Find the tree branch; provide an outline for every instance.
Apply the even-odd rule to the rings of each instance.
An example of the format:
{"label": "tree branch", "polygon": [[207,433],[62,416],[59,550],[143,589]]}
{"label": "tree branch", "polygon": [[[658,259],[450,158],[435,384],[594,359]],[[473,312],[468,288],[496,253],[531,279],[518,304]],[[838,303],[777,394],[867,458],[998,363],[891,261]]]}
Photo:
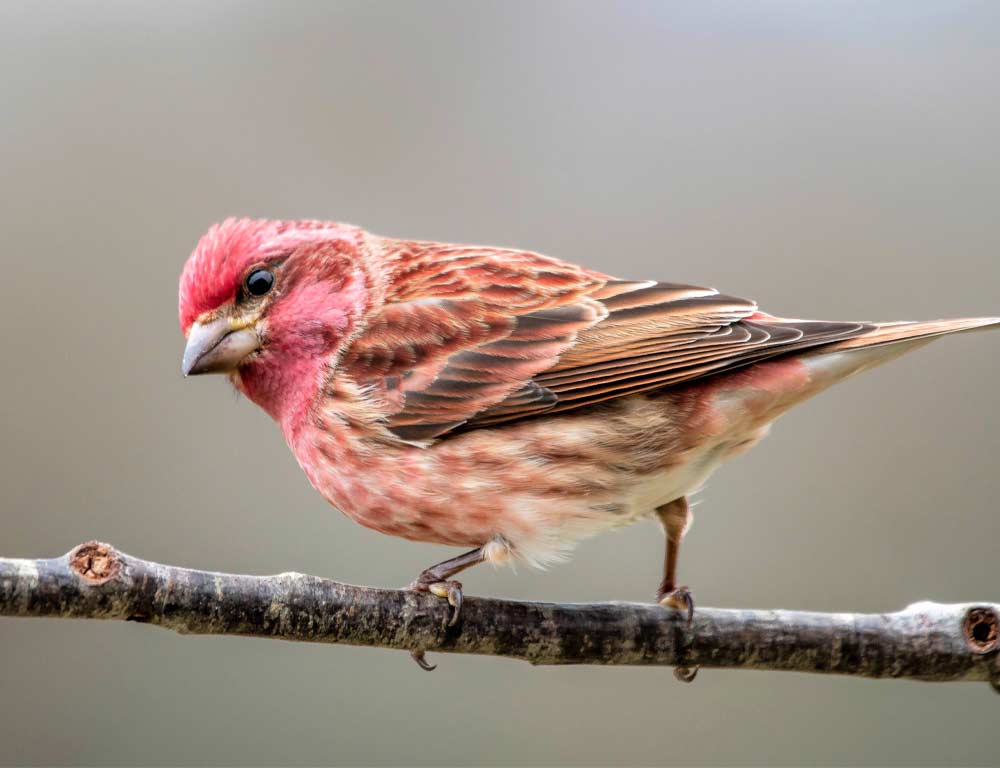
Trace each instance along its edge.
{"label": "tree branch", "polygon": [[458,626],[444,626],[450,609],[443,601],[427,594],[359,587],[290,572],[273,576],[230,575],[167,566],[135,558],[102,543],[88,541],[59,559],[0,559],[0,616],[114,619],[148,623],[185,633],[247,636],[392,648],[492,655],[522,659],[534,664],[601,664],[763,669],[845,674],[873,678],[907,678],[932,681],[987,681],[1000,686],[1000,605],[985,603],[947,605],[923,602],[892,614],[838,614],[698,608],[692,625],[660,606],[628,603],[560,604],[466,598]]}

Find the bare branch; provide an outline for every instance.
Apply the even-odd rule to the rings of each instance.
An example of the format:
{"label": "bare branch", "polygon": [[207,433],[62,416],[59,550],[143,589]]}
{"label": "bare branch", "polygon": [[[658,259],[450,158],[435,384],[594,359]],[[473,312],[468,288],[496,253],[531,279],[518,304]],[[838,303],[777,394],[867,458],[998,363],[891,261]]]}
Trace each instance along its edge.
{"label": "bare branch", "polygon": [[893,614],[844,614],[699,608],[691,626],[673,612],[655,605],[626,603],[560,604],[466,598],[458,626],[444,626],[450,610],[442,600],[426,594],[360,587],[294,573],[265,576],[231,575],[172,567],[135,558],[99,542],[88,542],[57,559],[0,559],[0,616],[112,619],[146,622],[185,633],[254,636],[306,642],[341,643],[399,649],[481,654],[523,659],[533,664],[602,664],[761,669],[844,674],[874,678],[907,678],[934,681],[1000,681],[1000,605],[987,603],[946,605],[923,601]]}

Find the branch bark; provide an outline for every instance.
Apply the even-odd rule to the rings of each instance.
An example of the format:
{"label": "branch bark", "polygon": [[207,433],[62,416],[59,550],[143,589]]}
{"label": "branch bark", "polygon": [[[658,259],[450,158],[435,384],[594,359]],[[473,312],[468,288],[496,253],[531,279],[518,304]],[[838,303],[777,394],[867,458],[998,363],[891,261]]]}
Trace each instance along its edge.
{"label": "branch bark", "polygon": [[521,659],[534,664],[599,664],[760,669],[842,674],[873,678],[906,678],[933,681],[987,681],[1000,691],[1000,603],[944,604],[921,602],[891,614],[830,614],[794,611],[697,609],[693,624],[659,606],[629,603],[561,604],[466,598],[458,626],[446,627],[449,606],[428,594],[354,586],[296,573],[261,576],[222,574],[161,565],[124,554],[106,543],[86,542],[58,559],[0,559],[0,616],[111,619],[145,622],[184,633],[253,636],[305,642],[341,643],[408,650],[483,654]]}

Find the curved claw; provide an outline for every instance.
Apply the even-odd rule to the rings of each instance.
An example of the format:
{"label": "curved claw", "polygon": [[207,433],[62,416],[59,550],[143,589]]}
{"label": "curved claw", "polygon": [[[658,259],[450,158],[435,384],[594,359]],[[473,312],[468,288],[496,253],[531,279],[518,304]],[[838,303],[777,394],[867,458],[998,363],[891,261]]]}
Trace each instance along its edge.
{"label": "curved claw", "polygon": [[442,581],[427,585],[426,588],[433,594],[448,601],[448,602],[454,609],[451,616],[443,624],[447,627],[455,626],[458,622],[460,615],[463,602],[462,583],[455,581]]}
{"label": "curved claw", "polygon": [[410,653],[411,658],[413,659],[422,670],[430,672],[436,669],[438,665],[433,665],[427,662],[425,652],[422,650],[411,650]]}
{"label": "curved claw", "polygon": [[673,673],[677,680],[684,683],[692,683],[696,677],[700,667],[696,665],[693,667],[686,667],[680,666],[674,668]]}
{"label": "curved claw", "polygon": [[447,600],[454,609],[452,616],[448,623],[448,626],[453,626],[458,622],[463,602],[463,595],[461,585],[454,585],[449,588]]}
{"label": "curved claw", "polygon": [[686,621],[689,626],[693,623],[694,607],[694,601],[693,596],[689,589],[684,586],[680,586],[665,594],[658,595],[658,602],[662,605],[685,613],[686,617]]}

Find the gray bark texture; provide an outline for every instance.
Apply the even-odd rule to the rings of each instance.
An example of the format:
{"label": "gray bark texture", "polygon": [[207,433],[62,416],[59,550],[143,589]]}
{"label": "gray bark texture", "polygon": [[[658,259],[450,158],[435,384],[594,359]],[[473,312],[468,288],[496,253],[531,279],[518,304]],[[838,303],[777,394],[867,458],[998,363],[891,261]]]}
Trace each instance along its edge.
{"label": "gray bark texture", "polygon": [[946,604],[922,602],[890,614],[832,614],[776,610],[734,610],[698,607],[690,626],[683,617],[661,606],[629,603],[557,604],[466,597],[458,625],[447,627],[450,606],[430,594],[352,586],[295,572],[268,576],[233,575],[178,568],[137,559],[101,542],[86,542],[59,559],[0,559],[0,616],[112,619],[149,623],[183,633],[250,636],[307,642],[340,643],[397,649],[492,655],[519,659],[538,664],[666,665],[681,668],[735,668],[845,674],[873,678],[906,678],[930,681],[985,681],[997,688],[1000,682],[1000,605],[994,603]]}

